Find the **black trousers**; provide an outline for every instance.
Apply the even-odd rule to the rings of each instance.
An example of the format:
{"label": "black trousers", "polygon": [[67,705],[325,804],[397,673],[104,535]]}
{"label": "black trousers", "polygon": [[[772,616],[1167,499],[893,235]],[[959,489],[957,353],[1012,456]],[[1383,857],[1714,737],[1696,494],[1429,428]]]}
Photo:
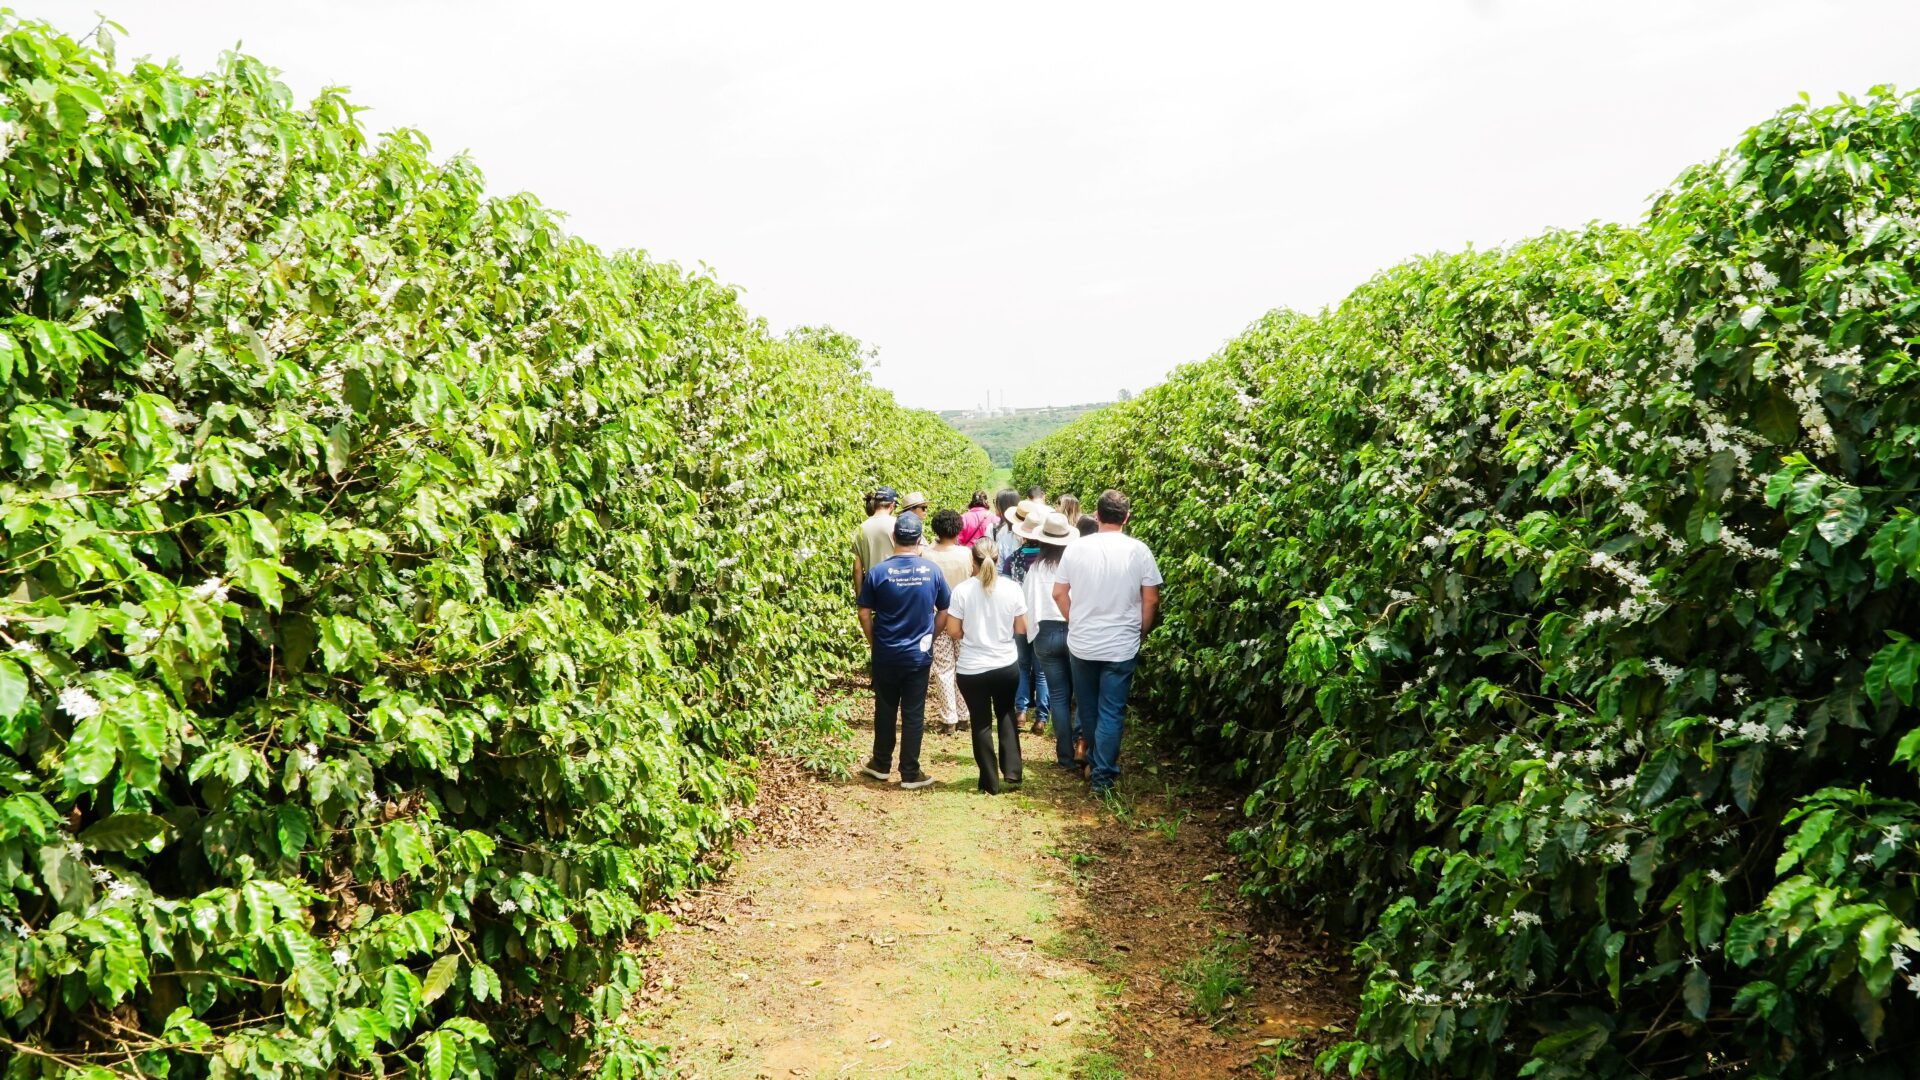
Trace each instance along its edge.
{"label": "black trousers", "polygon": [[[1015,663],[999,669],[975,675],[961,674],[957,676],[958,688],[968,708],[974,756],[979,768],[979,789],[995,794],[1001,793],[1002,782],[1019,783],[1023,777],[1023,768],[1014,701],[1019,682],[1019,665]],[[995,745],[996,729],[998,736],[998,754]]]}
{"label": "black trousers", "polygon": [[895,746],[897,722],[899,729],[900,773],[903,781],[919,776],[930,666],[908,667],[874,662],[871,666],[872,684],[875,696],[874,737],[872,763],[883,771],[891,764]]}

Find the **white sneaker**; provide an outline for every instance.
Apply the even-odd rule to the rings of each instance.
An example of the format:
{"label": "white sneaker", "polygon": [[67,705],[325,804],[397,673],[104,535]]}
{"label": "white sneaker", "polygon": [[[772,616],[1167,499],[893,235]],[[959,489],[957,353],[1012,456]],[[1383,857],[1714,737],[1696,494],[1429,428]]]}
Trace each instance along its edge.
{"label": "white sneaker", "polygon": [[931,785],[936,781],[929,775],[922,772],[910,776],[903,775],[900,784],[901,788],[909,790],[923,788]]}
{"label": "white sneaker", "polygon": [[870,762],[860,770],[866,775],[881,782],[887,782],[890,778],[890,773],[886,768],[878,766],[875,762]]}

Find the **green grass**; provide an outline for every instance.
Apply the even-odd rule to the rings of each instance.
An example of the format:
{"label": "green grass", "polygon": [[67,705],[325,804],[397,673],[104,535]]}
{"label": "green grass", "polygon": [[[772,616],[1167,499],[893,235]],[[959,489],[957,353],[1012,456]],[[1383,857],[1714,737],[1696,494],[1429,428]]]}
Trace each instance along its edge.
{"label": "green grass", "polygon": [[1295,1038],[1283,1038],[1270,1041],[1271,1047],[1250,1064],[1255,1076],[1267,1080],[1277,1080],[1285,1063],[1299,1059],[1301,1055]]}
{"label": "green grass", "polygon": [[1176,840],[1180,827],[1190,815],[1190,811],[1183,809],[1175,816],[1156,818],[1151,827],[1165,840],[1170,843]]}
{"label": "green grass", "polygon": [[1127,1075],[1114,1055],[1105,1052],[1089,1051],[1082,1055],[1075,1063],[1072,1075],[1075,1080],[1126,1080]]}
{"label": "green grass", "polygon": [[1205,951],[1190,959],[1175,972],[1174,979],[1187,990],[1191,1007],[1195,1014],[1209,1023],[1217,1022],[1249,989],[1245,959],[1246,946],[1242,943],[1233,941],[1216,942]]}

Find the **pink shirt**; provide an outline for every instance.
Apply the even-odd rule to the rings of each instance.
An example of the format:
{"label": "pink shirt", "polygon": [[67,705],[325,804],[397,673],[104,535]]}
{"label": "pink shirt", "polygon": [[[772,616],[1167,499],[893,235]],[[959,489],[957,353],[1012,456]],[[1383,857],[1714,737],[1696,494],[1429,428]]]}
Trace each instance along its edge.
{"label": "pink shirt", "polygon": [[990,508],[982,507],[972,507],[962,515],[962,529],[956,541],[960,546],[969,547],[978,539],[989,534],[998,518]]}

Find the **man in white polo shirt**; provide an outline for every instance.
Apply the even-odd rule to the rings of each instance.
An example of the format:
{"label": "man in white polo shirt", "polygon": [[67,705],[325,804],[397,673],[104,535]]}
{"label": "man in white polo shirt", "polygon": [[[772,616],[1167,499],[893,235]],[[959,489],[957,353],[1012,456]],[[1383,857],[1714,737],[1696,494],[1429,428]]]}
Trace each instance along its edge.
{"label": "man in white polo shirt", "polygon": [[1099,530],[1069,547],[1059,563],[1052,595],[1069,628],[1067,637],[1080,731],[1092,735],[1090,775],[1093,792],[1106,793],[1118,779],[1125,706],[1141,640],[1155,622],[1162,579],[1150,549],[1123,531],[1130,516],[1130,502],[1121,492],[1109,489],[1101,494],[1096,507]]}

